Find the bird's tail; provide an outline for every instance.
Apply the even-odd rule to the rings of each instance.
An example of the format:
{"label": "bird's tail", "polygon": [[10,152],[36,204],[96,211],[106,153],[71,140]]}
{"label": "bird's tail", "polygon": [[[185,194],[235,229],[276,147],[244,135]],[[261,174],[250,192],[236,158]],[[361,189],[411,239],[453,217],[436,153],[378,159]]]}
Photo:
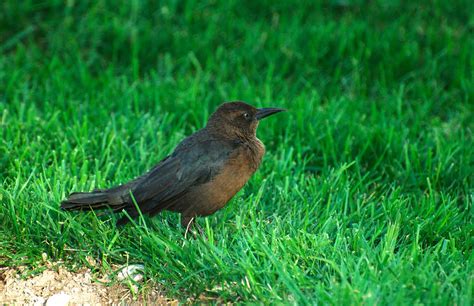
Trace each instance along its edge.
{"label": "bird's tail", "polygon": [[110,208],[117,210],[121,209],[123,207],[123,203],[117,203],[117,200],[113,201],[111,196],[107,190],[99,190],[91,192],[79,192],[71,193],[67,199],[61,202],[61,209],[66,210],[82,210],[93,209],[91,210]]}

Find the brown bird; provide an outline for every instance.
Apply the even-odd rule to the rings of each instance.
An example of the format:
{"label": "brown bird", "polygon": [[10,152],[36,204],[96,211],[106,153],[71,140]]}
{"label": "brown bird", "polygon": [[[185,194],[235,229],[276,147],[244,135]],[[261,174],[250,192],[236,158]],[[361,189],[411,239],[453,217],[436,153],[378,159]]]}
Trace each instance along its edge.
{"label": "brown bird", "polygon": [[[264,144],[255,136],[259,120],[285,110],[280,108],[256,108],[243,102],[229,102],[221,105],[211,116],[205,128],[201,129],[179,143],[173,153],[162,160],[147,173],[125,184],[108,189],[97,190],[87,193],[73,193],[60,204],[63,210],[111,209],[115,212],[125,210],[132,219],[139,216],[134,200],[142,213],[152,216],[164,210],[181,213],[181,224],[188,229],[195,217],[200,216],[207,216],[224,207],[235,194],[242,188],[259,166],[265,151]],[[117,225],[123,225],[129,221],[129,217],[125,216],[118,220]]]}

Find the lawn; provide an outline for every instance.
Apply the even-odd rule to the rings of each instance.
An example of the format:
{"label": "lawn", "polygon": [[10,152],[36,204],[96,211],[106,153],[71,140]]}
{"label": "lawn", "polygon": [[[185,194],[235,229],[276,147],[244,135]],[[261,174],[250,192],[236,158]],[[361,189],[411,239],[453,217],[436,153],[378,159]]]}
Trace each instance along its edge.
{"label": "lawn", "polygon": [[[280,1],[162,1],[19,1],[5,0],[0,5],[0,267],[26,266],[30,274],[42,270],[42,253],[72,270],[89,266],[96,272],[109,271],[114,264],[144,263],[145,277],[164,289],[167,296],[183,301],[201,296],[214,301],[315,304],[473,304],[474,270],[474,6],[471,1]],[[165,213],[118,229],[114,224],[119,216],[59,211],[59,203],[71,191],[86,191],[126,182],[148,169],[171,152],[179,141],[202,126],[221,102],[240,99],[260,107],[285,107],[289,111],[262,121],[257,135],[268,148],[261,167],[239,194],[222,211],[198,221],[206,233],[196,239],[184,236],[177,214]],[[101,264],[90,266],[90,256]]]}

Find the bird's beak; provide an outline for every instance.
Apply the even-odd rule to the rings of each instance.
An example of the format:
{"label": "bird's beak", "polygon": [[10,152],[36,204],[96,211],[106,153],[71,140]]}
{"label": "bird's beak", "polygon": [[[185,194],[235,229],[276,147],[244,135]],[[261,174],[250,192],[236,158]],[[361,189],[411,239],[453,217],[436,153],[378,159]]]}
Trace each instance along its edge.
{"label": "bird's beak", "polygon": [[278,108],[261,108],[257,110],[256,117],[257,120],[260,120],[264,118],[279,112],[286,111],[286,109]]}

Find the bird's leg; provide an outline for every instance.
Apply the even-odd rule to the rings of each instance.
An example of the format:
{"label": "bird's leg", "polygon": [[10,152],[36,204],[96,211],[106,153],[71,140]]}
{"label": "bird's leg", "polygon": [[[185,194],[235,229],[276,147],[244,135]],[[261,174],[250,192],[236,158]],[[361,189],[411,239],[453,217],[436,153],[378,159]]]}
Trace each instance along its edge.
{"label": "bird's leg", "polygon": [[191,230],[192,227],[195,227],[198,231],[200,235],[204,235],[202,234],[204,233],[202,229],[195,221],[195,217],[186,216],[182,216],[181,222],[182,226],[186,229],[185,232],[185,238],[187,237],[187,233]]}
{"label": "bird's leg", "polygon": [[187,234],[194,222],[194,217],[186,217],[182,216],[182,218],[181,222],[182,226],[186,229],[184,235],[185,239],[187,238]]}

